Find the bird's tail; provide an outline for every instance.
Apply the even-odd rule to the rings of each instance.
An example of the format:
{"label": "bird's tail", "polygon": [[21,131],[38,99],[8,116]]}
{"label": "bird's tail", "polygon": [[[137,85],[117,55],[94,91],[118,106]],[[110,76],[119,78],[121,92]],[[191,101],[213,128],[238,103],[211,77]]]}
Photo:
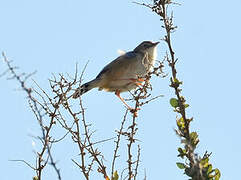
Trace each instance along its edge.
{"label": "bird's tail", "polygon": [[75,100],[77,98],[79,97],[83,94],[92,89],[98,87],[99,80],[97,79],[95,79],[82,85],[77,89],[76,90],[72,96]]}

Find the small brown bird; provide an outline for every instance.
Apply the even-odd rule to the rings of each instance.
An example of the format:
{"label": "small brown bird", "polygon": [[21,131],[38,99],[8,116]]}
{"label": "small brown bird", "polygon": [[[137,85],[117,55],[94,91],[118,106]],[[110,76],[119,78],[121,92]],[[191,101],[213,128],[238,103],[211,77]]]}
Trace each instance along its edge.
{"label": "small brown bird", "polygon": [[94,88],[99,88],[99,90],[104,90],[110,92],[115,92],[115,95],[126,105],[128,109],[132,110],[131,109],[120,95],[121,92],[129,91],[141,85],[144,80],[145,75],[149,72],[154,63],[157,56],[156,46],[159,42],[144,41],[139,45],[132,51],[126,53],[120,56],[105,66],[95,79],[82,85],[82,86],[78,88],[72,96],[73,98],[77,98],[88,91]]}

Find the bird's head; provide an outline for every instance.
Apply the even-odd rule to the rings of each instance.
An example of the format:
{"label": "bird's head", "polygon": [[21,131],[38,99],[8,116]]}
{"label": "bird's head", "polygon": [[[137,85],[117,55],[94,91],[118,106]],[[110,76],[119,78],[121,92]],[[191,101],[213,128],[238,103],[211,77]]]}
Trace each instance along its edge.
{"label": "bird's head", "polygon": [[134,50],[134,52],[139,52],[148,53],[148,55],[152,57],[154,59],[156,59],[157,54],[156,51],[157,44],[159,44],[159,42],[143,41],[142,43],[137,46]]}

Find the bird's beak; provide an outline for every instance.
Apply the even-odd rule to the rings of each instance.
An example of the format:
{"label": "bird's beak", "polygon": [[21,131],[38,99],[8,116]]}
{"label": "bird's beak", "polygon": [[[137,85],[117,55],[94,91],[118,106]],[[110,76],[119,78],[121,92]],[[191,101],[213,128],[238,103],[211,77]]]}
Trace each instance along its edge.
{"label": "bird's beak", "polygon": [[161,42],[154,42],[153,45],[155,46]]}

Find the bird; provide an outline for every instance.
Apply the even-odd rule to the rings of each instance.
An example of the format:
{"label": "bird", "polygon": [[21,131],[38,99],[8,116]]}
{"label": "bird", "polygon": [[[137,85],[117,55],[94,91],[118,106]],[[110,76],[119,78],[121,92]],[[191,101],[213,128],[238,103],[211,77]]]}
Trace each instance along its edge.
{"label": "bird", "polygon": [[150,71],[154,64],[157,57],[157,45],[159,42],[144,41],[138,45],[134,50],[124,53],[108,64],[104,67],[96,77],[96,78],[82,85],[76,89],[72,96],[75,99],[79,97],[90,90],[94,88],[99,88],[99,90],[104,90],[108,92],[115,92],[115,94],[124,104],[129,110],[133,110],[124,100],[120,95],[120,93],[132,90],[136,88],[142,84],[144,80],[145,75]]}

